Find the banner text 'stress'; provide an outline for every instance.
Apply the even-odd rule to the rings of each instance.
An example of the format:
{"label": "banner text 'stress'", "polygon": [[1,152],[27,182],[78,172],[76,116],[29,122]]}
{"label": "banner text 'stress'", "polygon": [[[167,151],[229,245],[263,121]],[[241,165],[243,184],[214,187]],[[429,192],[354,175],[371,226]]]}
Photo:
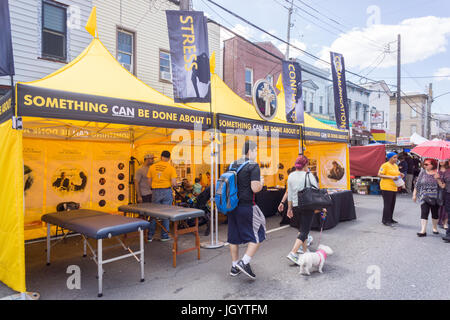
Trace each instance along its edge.
{"label": "banner text 'stress'", "polygon": [[203,12],[189,11],[167,10],[166,13],[169,37],[171,60],[173,89],[175,102],[202,102],[209,103],[211,100],[211,83],[207,25]]}

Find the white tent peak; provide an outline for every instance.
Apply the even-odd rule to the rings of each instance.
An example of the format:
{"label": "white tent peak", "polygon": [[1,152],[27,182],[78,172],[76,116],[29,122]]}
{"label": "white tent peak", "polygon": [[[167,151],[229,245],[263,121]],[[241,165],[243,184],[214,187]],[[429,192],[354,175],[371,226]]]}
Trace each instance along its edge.
{"label": "white tent peak", "polygon": [[410,142],[413,144],[418,145],[427,141],[429,141],[429,140],[416,133],[413,133],[410,138]]}

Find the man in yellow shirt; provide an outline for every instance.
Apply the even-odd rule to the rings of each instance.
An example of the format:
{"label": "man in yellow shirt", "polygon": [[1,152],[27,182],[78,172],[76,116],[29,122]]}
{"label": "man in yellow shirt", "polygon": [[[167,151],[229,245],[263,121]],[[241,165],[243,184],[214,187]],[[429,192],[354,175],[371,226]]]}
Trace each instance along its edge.
{"label": "man in yellow shirt", "polygon": [[[173,199],[172,187],[176,187],[176,179],[177,177],[175,168],[169,163],[170,159],[170,151],[163,151],[161,154],[161,160],[150,167],[148,171],[148,180],[152,190],[152,202],[159,204],[172,205]],[[161,241],[166,241],[170,240],[168,232],[169,230],[169,219],[163,219],[162,224],[165,229],[161,231]],[[148,233],[148,242],[152,241],[155,231],[156,223],[153,218],[150,222],[150,227]]]}
{"label": "man in yellow shirt", "polygon": [[387,226],[391,226],[398,222],[393,219],[393,214],[395,206],[396,200],[396,196],[398,189],[394,181],[405,176],[400,172],[397,164],[398,156],[395,152],[391,152],[387,154],[387,159],[388,161],[381,166],[378,175],[381,179],[380,183],[380,187],[382,194],[384,205],[383,212],[382,223]]}

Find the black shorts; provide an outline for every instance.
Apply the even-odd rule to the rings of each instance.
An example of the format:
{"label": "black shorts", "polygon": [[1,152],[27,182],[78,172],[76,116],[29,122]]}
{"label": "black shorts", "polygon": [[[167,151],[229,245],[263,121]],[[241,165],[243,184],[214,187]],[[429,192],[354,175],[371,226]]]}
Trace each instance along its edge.
{"label": "black shorts", "polygon": [[256,206],[238,206],[236,209],[228,213],[228,243],[238,245],[248,243],[260,243],[265,240],[265,218],[260,209]]}

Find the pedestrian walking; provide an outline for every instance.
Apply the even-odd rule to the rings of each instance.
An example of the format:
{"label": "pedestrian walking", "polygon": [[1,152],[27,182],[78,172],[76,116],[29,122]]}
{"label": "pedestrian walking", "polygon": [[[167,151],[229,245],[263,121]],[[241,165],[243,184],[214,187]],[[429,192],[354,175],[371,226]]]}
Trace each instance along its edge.
{"label": "pedestrian walking", "polygon": [[380,188],[382,193],[383,201],[383,210],[382,223],[387,226],[391,226],[398,222],[393,219],[393,215],[395,207],[396,199],[398,188],[395,183],[398,179],[403,178],[403,175],[401,174],[397,165],[398,156],[396,152],[391,152],[387,154],[387,161],[380,168],[378,175],[381,179],[380,184]]}
{"label": "pedestrian walking", "polygon": [[[250,264],[251,260],[266,237],[265,228],[265,217],[254,201],[255,193],[261,192],[263,185],[261,182],[260,170],[259,165],[255,162],[257,155],[257,146],[255,142],[251,141],[245,141],[243,148],[243,158],[233,162],[229,167],[237,168],[245,162],[250,161],[238,172],[237,177],[238,197],[239,201],[237,207],[228,213],[228,242],[230,245],[230,252],[232,260],[231,276],[236,276],[242,272],[252,279],[256,278],[255,274],[252,270]],[[242,259],[239,259],[239,245],[248,243],[248,247]]]}
{"label": "pedestrian walking", "polygon": [[439,220],[438,224],[439,224],[446,230],[448,230],[448,218],[450,211],[450,167],[449,160],[445,161],[440,161],[439,168],[439,179],[437,180],[443,190],[444,194],[443,198],[444,202],[439,211]]}
{"label": "pedestrian walking", "polygon": [[[295,162],[295,168],[297,169],[288,176],[288,210],[287,215],[291,220],[295,215],[299,223],[299,233],[291,250],[287,256],[288,259],[297,264],[299,260],[299,253],[303,253],[309,251],[307,248],[307,241],[309,233],[310,232],[314,214],[320,212],[320,210],[300,210],[298,201],[298,192],[303,190],[304,188],[313,186],[319,188],[317,181],[313,175],[309,171],[308,165],[309,161],[306,156],[300,155]],[[300,248],[303,249],[299,252]]]}
{"label": "pedestrian walking", "polygon": [[154,154],[148,154],[144,156],[144,164],[136,171],[134,180],[135,190],[136,190],[137,202],[139,203],[152,202],[152,194],[151,185],[150,185],[147,177],[150,166],[154,163]]}
{"label": "pedestrian walking", "polygon": [[[404,176],[406,181],[406,179],[408,170],[408,164],[407,162],[405,153],[404,153],[399,156],[399,165],[398,163],[399,171],[403,174],[403,178]],[[405,185],[401,188],[400,192],[403,193],[407,193],[407,187],[405,182]]]}
{"label": "pedestrian walking", "polygon": [[[163,151],[161,154],[161,160],[150,167],[148,171],[148,178],[149,184],[152,188],[153,192],[153,203],[169,205],[172,205],[173,201],[173,196],[172,187],[176,189],[177,185],[176,180],[177,176],[175,168],[169,163],[171,155],[169,151]],[[161,236],[160,240],[164,242],[170,240],[168,232],[169,232],[169,219],[162,219],[163,230],[161,230]],[[152,241],[156,226],[156,222],[153,218],[150,222],[147,241],[150,242]]]}
{"label": "pedestrian walking", "polygon": [[[425,159],[423,164],[424,169],[422,169],[418,177],[413,194],[413,202],[419,201],[421,208],[421,231],[417,233],[418,238],[426,236],[426,231],[429,214],[431,210],[432,218],[432,229],[434,234],[439,234],[437,227],[439,206],[437,202],[438,192],[439,185],[438,186],[439,175],[437,171],[437,161],[434,159]],[[442,180],[440,184],[443,185]]]}
{"label": "pedestrian walking", "polygon": [[406,189],[407,193],[412,193],[413,189],[413,181],[415,168],[413,167],[415,166],[414,161],[410,155],[406,153],[406,159],[405,157],[408,166],[407,170],[406,179],[405,184],[406,182]]}

